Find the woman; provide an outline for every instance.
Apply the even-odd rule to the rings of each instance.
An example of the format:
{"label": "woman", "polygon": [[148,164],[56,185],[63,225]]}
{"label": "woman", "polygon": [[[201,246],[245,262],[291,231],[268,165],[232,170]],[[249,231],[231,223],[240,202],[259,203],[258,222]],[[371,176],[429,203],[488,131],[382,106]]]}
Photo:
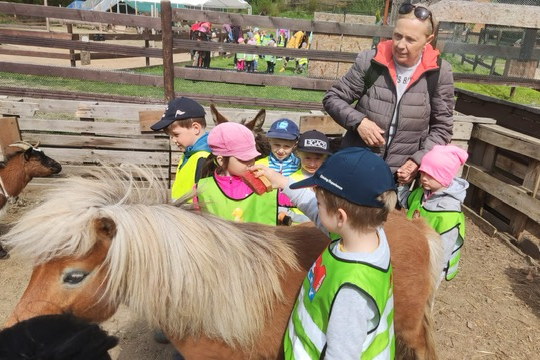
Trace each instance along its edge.
{"label": "woman", "polygon": [[[454,94],[453,76],[450,64],[443,60],[438,62],[439,51],[434,49],[431,44],[434,39],[435,21],[432,14],[427,8],[410,4],[403,4],[399,9],[398,19],[391,40],[380,42],[375,50],[364,51],[358,55],[355,63],[339,82],[330,89],[323,100],[324,109],[342,126],[347,130],[341,146],[346,147],[354,146],[369,147],[386,161],[395,174],[398,183],[405,184],[411,182],[417,174],[419,165],[424,154],[437,144],[444,145],[451,141],[453,122]],[[437,81],[433,94],[429,94],[429,72],[438,72]],[[380,74],[371,84],[365,82],[366,76],[371,71]],[[358,100],[354,108],[349,105]]]}

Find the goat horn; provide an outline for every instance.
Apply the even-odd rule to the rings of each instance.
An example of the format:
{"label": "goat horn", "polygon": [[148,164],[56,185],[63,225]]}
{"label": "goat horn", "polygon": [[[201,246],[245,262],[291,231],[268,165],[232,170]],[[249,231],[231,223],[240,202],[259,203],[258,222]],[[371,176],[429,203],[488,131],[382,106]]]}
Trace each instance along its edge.
{"label": "goat horn", "polygon": [[28,150],[29,148],[33,148],[34,146],[27,142],[23,141],[18,141],[14,143],[9,145],[11,147],[17,147],[21,148],[25,150]]}

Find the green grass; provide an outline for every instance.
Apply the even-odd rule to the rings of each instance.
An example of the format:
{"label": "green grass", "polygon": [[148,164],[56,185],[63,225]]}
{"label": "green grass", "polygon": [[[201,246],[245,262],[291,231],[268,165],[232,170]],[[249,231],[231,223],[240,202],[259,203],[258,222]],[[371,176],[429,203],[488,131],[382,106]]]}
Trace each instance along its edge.
{"label": "green grass", "polygon": [[[455,87],[477,93],[504,100],[510,101],[519,104],[531,106],[540,106],[540,92],[533,89],[517,86],[513,97],[510,96],[511,92],[511,86],[479,84],[456,82]],[[452,64],[453,69],[455,73],[472,73],[472,65],[467,63],[461,64],[461,56],[453,55],[444,55],[443,57]],[[489,73],[489,69],[478,66],[474,73],[488,75]],[[504,69],[504,65],[498,65],[497,71],[502,73]],[[483,59],[487,62],[491,62],[491,59]]]}
{"label": "green grass", "polygon": [[[47,76],[35,76],[0,72],[0,80],[3,86],[8,86],[45,89],[60,89],[64,91],[85,92],[145,97],[160,99],[164,99],[164,92],[162,88],[147,86],[116,84],[93,81],[87,81]],[[233,96],[241,96],[259,98],[321,102],[324,95],[323,91],[303,90],[274,86],[258,86],[212,82],[195,81],[180,79],[175,79],[175,91],[180,92],[199,94],[207,94]],[[462,89],[528,106],[540,106],[540,92],[530,88],[517,87],[514,96],[510,97],[511,87],[494,85],[476,84],[457,82],[456,87]],[[234,70],[233,57],[214,57],[211,62],[211,67]],[[460,64],[460,57],[446,56],[457,72],[472,72],[469,64]],[[161,65],[152,67],[131,70],[136,73],[162,76],[163,69]],[[294,61],[289,61],[286,71],[280,73],[279,70],[282,66],[282,61],[277,61],[275,73],[284,76],[294,76]],[[262,72],[266,71],[266,62],[260,60],[258,71]],[[186,63],[181,63],[176,66],[190,65]]]}

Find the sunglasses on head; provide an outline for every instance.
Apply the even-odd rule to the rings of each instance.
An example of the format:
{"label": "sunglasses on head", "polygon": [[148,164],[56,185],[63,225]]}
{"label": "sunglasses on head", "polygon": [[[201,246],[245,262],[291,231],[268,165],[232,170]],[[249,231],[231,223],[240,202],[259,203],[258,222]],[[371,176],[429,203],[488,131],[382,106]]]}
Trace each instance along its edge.
{"label": "sunglasses on head", "polygon": [[432,31],[434,31],[434,25],[431,12],[427,8],[420,6],[416,6],[410,3],[404,3],[399,7],[398,12],[400,14],[407,14],[414,10],[414,14],[416,18],[423,21],[427,20],[429,17],[432,27]]}

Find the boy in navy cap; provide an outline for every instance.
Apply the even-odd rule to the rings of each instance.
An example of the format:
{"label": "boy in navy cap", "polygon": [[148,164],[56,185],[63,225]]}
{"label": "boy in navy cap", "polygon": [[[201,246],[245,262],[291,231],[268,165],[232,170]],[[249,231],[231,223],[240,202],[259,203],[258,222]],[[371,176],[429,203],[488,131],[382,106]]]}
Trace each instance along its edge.
{"label": "boy in navy cap", "polygon": [[[299,133],[299,127],[291,120],[286,118],[282,118],[273,123],[266,135],[268,139],[271,149],[270,156],[257,160],[256,164],[262,164],[276,171],[285,176],[289,176],[296,172],[300,167],[300,160],[294,153],[298,141]],[[279,209],[279,215],[280,223],[290,225],[292,222],[291,218],[296,214],[294,207],[288,198],[279,191],[278,197]]]}
{"label": "boy in navy cap", "polygon": [[199,103],[192,99],[185,97],[180,97],[169,102],[164,114],[158,122],[151,126],[151,129],[155,131],[163,130],[179,148],[182,153],[180,157],[175,180],[172,187],[171,194],[172,199],[175,200],[192,191],[195,184],[199,179],[201,175],[202,168],[206,158],[211,152],[207,142],[208,132],[206,132],[205,110]]}
{"label": "boy in navy cap", "polygon": [[[258,164],[256,175],[264,174],[271,182],[274,188],[280,188],[323,232],[340,234],[341,238],[331,242],[312,266],[304,281],[290,319],[284,339],[284,353],[286,359],[325,358],[339,359],[366,358],[393,359],[395,350],[393,319],[393,288],[389,246],[382,226],[397,202],[394,178],[388,165],[378,156],[366,148],[346,148],[329,157],[313,176],[295,183],[290,179]],[[315,187],[313,192],[307,187]]]}

